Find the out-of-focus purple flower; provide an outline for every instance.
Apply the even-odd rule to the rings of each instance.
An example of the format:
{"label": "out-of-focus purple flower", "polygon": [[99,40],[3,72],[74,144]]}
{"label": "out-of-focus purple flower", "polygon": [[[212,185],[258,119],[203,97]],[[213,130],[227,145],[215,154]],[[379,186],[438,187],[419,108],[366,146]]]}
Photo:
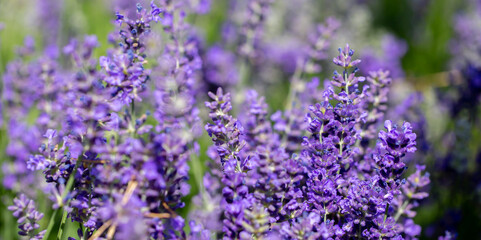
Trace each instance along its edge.
{"label": "out-of-focus purple flower", "polygon": [[285,72],[292,75],[295,71],[298,64],[299,59],[301,59],[306,54],[302,51],[301,51],[303,43],[296,39],[290,40],[292,39],[285,40],[276,38],[275,41],[268,42],[265,47],[266,54],[266,58],[268,62],[272,62],[279,66]]}
{"label": "out-of-focus purple flower", "polygon": [[425,192],[420,191],[423,187],[427,186],[430,182],[429,175],[429,173],[425,173],[424,175],[421,175],[421,172],[425,170],[426,167],[422,165],[416,165],[416,170],[413,174],[408,177],[408,184],[403,185],[402,188],[404,193],[408,198],[419,199],[419,200],[428,197],[429,194]]}
{"label": "out-of-focus purple flower", "polygon": [[405,232],[407,236],[415,238],[413,237],[419,236],[421,232],[421,228],[419,225],[415,224],[413,220],[411,219],[407,219],[404,224],[404,232]]}
{"label": "out-of-focus purple flower", "polygon": [[321,68],[317,61],[323,60],[328,58],[327,51],[330,45],[330,40],[333,36],[336,30],[339,28],[340,24],[338,20],[332,17],[326,19],[324,24],[319,24],[316,29],[315,33],[309,35],[310,45],[306,55],[309,57],[305,60],[304,68],[303,70],[307,73],[315,73],[320,72]]}
{"label": "out-of-focus purple flower", "polygon": [[277,123],[273,126],[282,136],[282,144],[286,145],[288,153],[299,150],[299,146],[302,141],[303,132],[306,130],[306,123],[295,116],[304,115],[308,112],[308,106],[320,101],[323,99],[323,94],[318,90],[319,84],[319,78],[314,78],[306,83],[302,81],[302,75],[306,73],[316,73],[321,70],[318,62],[327,58],[326,52],[329,45],[329,41],[340,24],[333,18],[327,18],[326,23],[318,26],[316,34],[311,35],[311,43],[308,51],[304,53],[297,60],[296,65],[296,69],[291,79],[291,84],[289,88],[289,94],[286,103],[286,109],[283,115],[280,111],[272,116],[272,120]]}
{"label": "out-of-focus purple flower", "polygon": [[481,36],[480,38],[481,28],[479,22],[481,19],[481,15],[479,11],[474,11],[475,8],[480,8],[481,4],[477,1],[475,4],[471,3],[470,5],[471,11],[464,11],[453,19],[454,23],[455,36],[450,43],[450,48],[453,58],[451,62],[451,65],[456,68],[464,68],[468,64],[472,64],[476,68],[480,68],[481,66],[479,62],[481,58],[479,52],[481,49]]}
{"label": "out-of-focus purple flower", "polygon": [[399,39],[392,35],[385,35],[382,40],[382,50],[380,54],[376,54],[374,50],[370,49],[365,49],[361,56],[363,60],[360,66],[363,72],[367,73],[381,69],[390,72],[393,78],[400,78],[404,76],[404,71],[402,67],[401,61],[407,51],[407,44],[403,40]]}
{"label": "out-of-focus purple flower", "polygon": [[37,11],[37,15],[38,21],[37,21],[39,29],[41,29],[44,42],[47,46],[52,44],[55,45],[58,41],[58,37],[60,30],[61,24],[61,20],[63,8],[63,1],[49,0],[37,0],[37,5],[36,7]]}
{"label": "out-of-focus purple flower", "polygon": [[217,86],[226,87],[235,85],[238,81],[239,75],[238,71],[235,66],[236,62],[234,54],[230,52],[225,50],[221,47],[216,45],[210,48],[209,48],[205,56],[204,65],[205,77],[206,81]]}
{"label": "out-of-focus purple flower", "polygon": [[18,219],[17,221],[19,225],[19,235],[24,236],[28,236],[30,239],[37,240],[43,239],[43,235],[45,234],[45,230],[35,234],[36,229],[40,228],[39,222],[43,217],[43,213],[38,212],[35,207],[35,204],[33,200],[29,199],[22,193],[19,197],[14,199],[14,205],[8,207],[8,210],[13,211],[13,216]]}
{"label": "out-of-focus purple flower", "polygon": [[[48,47],[43,54],[35,55],[33,38],[25,38],[25,45],[17,50],[18,55],[16,59],[8,64],[3,79],[2,107],[9,113],[5,119],[8,124],[7,132],[10,139],[6,149],[7,154],[13,161],[4,161],[2,169],[4,171],[6,187],[17,191],[21,189],[29,194],[31,188],[39,183],[37,175],[26,170],[31,167],[41,169],[45,167],[45,163],[39,158],[35,159],[39,165],[29,167],[28,160],[30,155],[36,151],[42,139],[41,133],[50,128],[57,127],[62,123],[64,115],[62,111],[63,105],[62,99],[64,92],[65,83],[59,72],[57,61],[58,54]],[[38,113],[38,117],[29,117],[33,110]],[[18,180],[14,185],[13,179]]]}
{"label": "out-of-focus purple flower", "polygon": [[192,8],[193,8],[196,13],[201,14],[205,14],[209,12],[211,8],[212,2],[212,0],[189,0]]}
{"label": "out-of-focus purple flower", "polygon": [[244,20],[241,31],[242,37],[242,43],[239,49],[239,53],[244,56],[250,59],[255,58],[258,53],[256,52],[261,38],[264,30],[264,24],[268,14],[270,7],[274,0],[249,0],[247,4],[247,11]]}
{"label": "out-of-focus purple flower", "polygon": [[223,211],[220,205],[221,203],[222,197],[220,193],[221,188],[220,181],[214,176],[206,172],[203,179],[203,188],[200,193],[200,194],[194,197],[193,201],[198,208],[190,213],[189,218],[196,221],[196,223],[201,225],[207,230],[214,232],[221,232],[223,224],[221,218]]}
{"label": "out-of-focus purple flower", "polygon": [[372,139],[376,139],[377,128],[379,123],[384,119],[384,115],[387,110],[387,105],[389,89],[391,82],[389,71],[379,70],[374,72],[370,72],[367,78],[367,82],[369,83],[368,88],[364,90],[365,96],[365,100],[363,103],[363,107],[367,113],[361,134],[362,139],[361,141],[362,147],[367,147]]}
{"label": "out-of-focus purple flower", "polygon": [[457,237],[457,235],[448,231],[446,231],[444,236],[442,236],[438,237],[438,240],[455,240]]}
{"label": "out-of-focus purple flower", "polygon": [[193,221],[191,221],[189,222],[190,230],[191,231],[187,239],[192,240],[210,240],[211,238],[211,233],[210,231],[205,229],[200,225],[195,225],[197,224]]}

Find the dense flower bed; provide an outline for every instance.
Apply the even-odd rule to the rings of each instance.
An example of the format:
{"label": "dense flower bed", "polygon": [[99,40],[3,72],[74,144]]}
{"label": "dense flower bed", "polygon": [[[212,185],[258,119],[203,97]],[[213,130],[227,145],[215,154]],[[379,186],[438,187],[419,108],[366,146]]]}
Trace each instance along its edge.
{"label": "dense flower bed", "polygon": [[[331,17],[310,29],[306,38],[296,37],[295,29],[289,29],[288,44],[282,44],[267,30],[273,0],[250,0],[240,3],[233,1],[219,41],[209,46],[187,19],[192,16],[209,12],[211,1],[178,1],[161,0],[137,5],[118,3],[114,31],[107,39],[112,45],[102,57],[96,58],[95,53],[100,45],[96,35],[70,40],[66,46],[55,47],[55,32],[48,34],[43,52],[36,49],[34,39],[27,38],[23,46],[18,48],[16,59],[8,63],[4,73],[1,106],[8,144],[5,151],[9,161],[3,161],[3,186],[16,196],[8,209],[18,221],[19,235],[29,239],[61,239],[66,225],[75,226],[76,234],[68,239],[418,239],[423,228],[415,221],[416,213],[429,198],[429,184],[442,185],[439,174],[445,171],[454,175],[466,172],[476,186],[480,178],[456,162],[459,153],[435,152],[436,164],[427,165],[433,143],[426,136],[426,117],[417,104],[422,101],[421,93],[415,93],[393,107],[393,84],[405,75],[399,61],[406,51],[405,43],[387,34],[383,39],[383,54],[377,56],[373,48],[360,57],[347,43],[333,56],[332,38],[344,28],[338,19]],[[475,59],[453,61],[463,79],[455,96],[445,91],[437,91],[438,99],[446,101],[445,107],[461,127],[469,128],[477,123],[476,104],[479,100],[481,72]],[[288,92],[268,94],[281,96],[283,107],[275,112],[263,96],[279,75],[290,76]],[[453,51],[464,52],[463,46],[481,46],[465,30],[459,33]],[[447,230],[439,239],[455,239],[450,227],[441,224],[429,230],[436,233]],[[451,140],[462,133],[447,131],[444,144],[447,148],[461,143]],[[48,196],[48,220],[38,209],[38,200]],[[200,165],[207,166],[200,177],[191,171]],[[57,23],[44,14],[45,25],[59,27]],[[458,18],[460,24],[468,25],[469,17]],[[211,139],[206,147],[202,135],[207,134]],[[439,172],[433,178],[425,169]],[[325,81],[319,76],[330,76]]]}

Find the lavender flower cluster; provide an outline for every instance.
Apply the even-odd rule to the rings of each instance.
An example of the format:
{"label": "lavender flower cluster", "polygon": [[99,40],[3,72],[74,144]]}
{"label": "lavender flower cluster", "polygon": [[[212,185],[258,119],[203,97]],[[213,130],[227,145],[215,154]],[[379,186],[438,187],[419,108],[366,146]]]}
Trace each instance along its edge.
{"label": "lavender flower cluster", "polygon": [[[246,88],[235,92],[245,95],[237,100],[228,92],[240,79],[250,77],[232,66],[239,57],[254,70],[268,57],[262,39],[271,0],[250,0],[245,7],[246,20],[237,26],[238,41],[219,43],[208,49],[187,20],[188,13],[201,14],[210,8],[210,1],[180,1],[160,0],[151,2],[149,7],[138,4],[128,12],[116,12],[116,32],[108,37],[113,46],[97,60],[94,56],[99,44],[96,36],[85,36],[83,40],[73,39],[59,52],[57,47],[46,48],[43,54],[38,55],[30,38],[18,52],[18,59],[9,63],[3,78],[2,108],[9,113],[6,117],[9,142],[6,153],[13,160],[3,164],[4,186],[19,195],[9,209],[18,220],[19,235],[34,239],[48,239],[55,234],[61,238],[67,221],[76,222],[77,234],[70,239],[417,239],[422,229],[413,220],[419,202],[429,196],[425,188],[431,181],[422,164],[410,170],[409,155],[415,153],[417,136],[409,122],[385,119],[391,81],[390,72],[385,69],[376,69],[361,77],[354,51],[348,44],[331,61],[338,68],[319,91],[320,79],[312,76],[320,72],[322,63],[328,58],[331,38],[341,24],[331,17],[318,26],[306,44],[307,48],[298,56],[284,110],[272,113],[261,93]],[[199,160],[203,118],[209,116],[205,128],[213,143],[207,151],[209,168],[199,185],[200,189],[186,215],[186,200],[191,191],[191,166]],[[49,197],[53,213],[47,227],[38,222],[45,216],[36,209],[34,199],[40,199],[39,190]],[[216,91],[210,93],[204,107],[199,105],[208,90],[217,87]],[[55,223],[57,214],[62,214],[61,223]],[[228,51],[232,43],[239,51]]]}
{"label": "lavender flower cluster", "polygon": [[385,100],[390,80],[386,71],[374,72],[367,78],[369,83],[359,87],[367,79],[357,75],[359,60],[353,60],[354,51],[347,45],[344,49],[339,49],[339,56],[333,59],[334,63],[341,67],[342,73],[335,72],[333,78],[322,93],[323,101],[309,107],[309,112],[306,116],[307,132],[303,138],[299,152],[290,152],[282,142],[282,136],[288,132],[276,130],[268,120],[266,103],[251,91],[245,105],[250,107],[239,120],[229,113],[232,109],[230,93],[224,94],[222,89],[208,95],[214,100],[206,103],[213,122],[206,125],[206,130],[212,138],[218,155],[219,167],[222,171],[220,179],[223,184],[221,205],[224,210],[222,233],[225,239],[342,239],[351,238],[374,239],[412,239],[420,234],[421,228],[413,222],[417,201],[428,196],[422,189],[429,184],[429,175],[423,172],[424,166],[418,166],[416,171],[406,179],[404,173],[407,167],[403,157],[416,151],[416,135],[407,121],[399,127],[389,119],[384,122],[385,130],[373,135],[370,127],[382,122]]}

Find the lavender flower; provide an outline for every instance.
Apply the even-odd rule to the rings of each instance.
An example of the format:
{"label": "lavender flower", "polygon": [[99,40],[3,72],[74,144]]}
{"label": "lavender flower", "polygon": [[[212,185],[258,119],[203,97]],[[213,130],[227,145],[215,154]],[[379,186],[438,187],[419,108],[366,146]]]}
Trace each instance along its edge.
{"label": "lavender flower", "polygon": [[192,240],[196,239],[203,240],[207,240],[211,239],[211,233],[207,230],[203,229],[200,225],[196,225],[194,221],[191,221],[189,224],[191,231],[191,232],[189,235],[188,239],[192,239]]}
{"label": "lavender flower", "polygon": [[205,73],[205,77],[206,81],[217,86],[226,87],[235,85],[238,81],[238,71],[235,66],[235,57],[233,53],[227,51],[220,46],[214,45],[213,47],[209,48],[205,56],[204,65]]}
{"label": "lavender flower", "polygon": [[382,131],[379,134],[379,139],[381,140],[378,144],[378,148],[385,151],[384,155],[377,156],[374,158],[380,169],[381,178],[386,181],[390,182],[400,177],[405,169],[405,165],[400,159],[405,156],[406,153],[412,153],[416,151],[416,134],[412,132],[412,128],[409,122],[404,123],[402,127],[402,131],[399,131],[396,126],[391,121],[387,120],[384,125],[387,131],[386,132]]}
{"label": "lavender flower", "polygon": [[448,231],[446,231],[444,236],[441,236],[437,239],[440,240],[452,240],[456,239],[456,234],[454,234]]}
{"label": "lavender flower", "polygon": [[[326,80],[320,90],[321,80],[313,75],[320,74],[322,61],[327,59],[330,40],[340,23],[330,17],[309,36],[308,50],[294,55],[296,64],[284,110],[271,114],[266,98],[254,90],[248,90],[239,107],[223,89],[249,77],[247,72],[261,70],[263,60],[262,35],[272,0],[251,0],[246,3],[248,17],[243,18],[240,42],[227,41],[224,45],[217,44],[204,52],[204,42],[187,20],[189,14],[204,14],[210,7],[210,1],[185,0],[179,1],[162,0],[151,2],[148,9],[139,4],[133,6],[131,11],[116,13],[117,33],[108,37],[114,47],[98,60],[93,57],[99,44],[95,36],[87,36],[82,40],[72,39],[63,49],[61,57],[54,46],[38,57],[34,55],[33,41],[28,40],[18,52],[19,58],[8,65],[4,80],[2,107],[10,113],[7,117],[9,140],[7,151],[10,159],[3,167],[6,185],[20,194],[10,209],[19,220],[20,233],[33,239],[48,238],[52,234],[54,218],[46,231],[37,232],[42,214],[35,210],[34,202],[19,192],[24,190],[18,179],[28,182],[28,186],[38,183],[49,198],[55,213],[62,212],[61,230],[68,219],[79,224],[77,234],[80,239],[401,239],[414,239],[420,235],[422,228],[413,221],[418,203],[429,195],[425,189],[431,180],[420,164],[412,175],[405,177],[407,155],[416,151],[417,136],[412,125],[406,122],[399,128],[390,120],[383,122],[388,103],[389,72],[382,70],[373,71],[366,77],[359,75],[360,60],[355,59],[354,50],[347,45],[332,62],[342,70],[335,71],[331,80]],[[191,167],[197,168],[201,149],[201,118],[205,114],[211,119],[204,127],[213,143],[206,153],[210,159],[198,194],[189,205]],[[218,87],[216,93],[209,92],[210,101],[205,102],[206,114],[196,105],[203,96],[200,90]],[[238,45],[243,67],[238,71],[234,65],[241,63],[227,50]],[[380,122],[385,123],[385,129],[377,135]],[[36,179],[31,172],[41,174],[45,180]],[[233,109],[238,109],[239,115],[233,115]],[[162,30],[152,36],[151,31]],[[70,63],[59,63],[66,58]],[[200,172],[194,172],[196,181]],[[60,229],[57,236],[64,237]]]}
{"label": "lavender flower", "polygon": [[[184,219],[174,211],[185,206],[181,199],[189,193],[190,188],[187,183],[189,167],[187,163],[192,152],[190,147],[194,145],[193,140],[196,136],[197,118],[198,110],[193,106],[194,96],[193,81],[195,80],[196,62],[191,61],[196,53],[195,46],[188,41],[183,45],[182,39],[176,39],[165,51],[163,57],[169,63],[176,62],[161,67],[158,75],[153,76],[155,88],[154,94],[156,110],[152,116],[158,123],[154,126],[145,125],[148,113],[137,118],[133,102],[132,109],[123,115],[125,119],[119,125],[121,134],[119,149],[116,145],[111,146],[111,150],[103,148],[100,153],[104,154],[110,161],[112,169],[96,167],[101,174],[98,178],[100,186],[96,190],[97,194],[108,196],[108,188],[111,184],[120,183],[119,187],[110,200],[98,203],[104,211],[109,211],[113,213],[103,218],[101,212],[93,214],[91,219],[101,219],[104,225],[111,221],[110,229],[119,228],[119,235],[123,234],[121,222],[115,220],[115,214],[119,214],[118,210],[112,209],[112,206],[125,206],[125,194],[122,194],[123,189],[132,191],[132,199],[139,199],[139,211],[143,213],[136,218],[141,219],[149,226],[146,232],[151,238],[177,238],[184,235]],[[177,36],[180,23],[172,22],[165,28],[170,35]],[[152,21],[160,11],[152,4]],[[140,8],[141,14],[145,14],[145,10]],[[118,156],[127,156],[126,159]]]}
{"label": "lavender flower", "polygon": [[279,145],[279,137],[274,134],[272,130],[271,124],[268,118],[268,107],[265,101],[264,97],[259,97],[257,92],[253,90],[249,90],[246,94],[246,98],[244,106],[246,109],[242,111],[245,115],[241,115],[241,121],[242,121],[246,131],[246,135],[245,139],[251,148],[255,148],[258,146],[273,146]]}
{"label": "lavender flower", "polygon": [[132,1],[124,0],[117,0],[109,2],[112,6],[112,9],[116,12],[121,12],[125,14],[127,18],[134,18],[137,14],[138,10],[137,9],[137,5],[138,3],[140,7],[148,5],[149,1],[145,0],[141,0],[133,2]]}
{"label": "lavender flower", "polygon": [[[356,76],[357,70],[356,65],[361,61],[352,59],[354,52],[347,45],[344,50],[339,49],[339,56],[332,61],[344,69],[341,75],[335,71],[333,80],[324,93],[325,100],[309,108],[311,112],[306,118],[311,136],[304,138],[303,149],[301,156],[307,167],[307,197],[304,203],[304,208],[320,215],[322,223],[327,228],[314,230],[320,234],[326,230],[325,237],[344,236],[374,238],[401,238],[396,221],[400,216],[395,217],[391,215],[395,197],[401,197],[401,176],[406,166],[401,159],[407,154],[415,151],[415,136],[409,123],[405,123],[402,131],[398,131],[389,120],[385,123],[387,131],[379,134],[379,141],[376,153],[369,150],[375,160],[364,159],[357,163],[361,153],[356,146],[360,138],[359,132],[363,125],[367,114],[363,108],[368,103],[370,94],[366,92],[366,88],[360,92],[358,84],[365,78]],[[359,177],[366,168],[357,169],[351,166],[364,165],[369,165],[371,170],[365,173],[363,177]],[[330,99],[334,99],[340,102],[335,106],[331,106]],[[407,233],[413,233],[410,227],[406,227]],[[342,214],[343,220],[339,220],[338,214]]]}
{"label": "lavender flower", "polygon": [[362,57],[363,61],[360,65],[360,68],[363,69],[363,72],[367,73],[381,69],[385,70],[390,72],[393,78],[400,78],[404,76],[404,71],[402,67],[401,62],[402,57],[406,54],[407,50],[407,44],[403,40],[399,39],[392,35],[386,34],[382,39],[382,52],[377,54],[371,49],[365,49],[361,57]]}
{"label": "lavender flower", "polygon": [[223,213],[223,209],[221,207],[222,196],[221,193],[221,185],[219,179],[207,172],[204,176],[203,181],[203,185],[201,191],[198,195],[194,197],[193,201],[198,208],[190,213],[189,218],[193,220],[197,223],[201,225],[207,230],[214,232],[221,232],[223,224],[221,220],[221,217]]}
{"label": "lavender flower", "polygon": [[211,1],[213,0],[190,0],[191,2],[191,6],[197,14],[205,14],[209,12],[211,8],[212,3]]}
{"label": "lavender flower", "polygon": [[[12,161],[5,161],[2,167],[6,176],[4,183],[7,188],[12,189],[24,189],[27,191],[33,187],[32,183],[39,182],[35,175],[28,173],[27,163],[30,153],[35,152],[38,145],[42,138],[41,134],[49,128],[61,123],[62,116],[61,112],[62,104],[59,99],[62,95],[64,83],[57,71],[58,67],[56,63],[57,58],[56,54],[48,49],[41,56],[34,56],[33,39],[25,38],[25,46],[18,49],[19,58],[8,64],[6,74],[3,76],[4,84],[2,99],[5,103],[4,107],[9,113],[7,120],[10,140],[6,150],[7,155],[12,156]],[[38,118],[33,118],[34,124],[30,123],[26,120],[35,105],[38,113]],[[12,182],[17,179],[21,179],[16,186]],[[33,61],[27,61],[28,58],[33,58]]]}
{"label": "lavender flower", "polygon": [[329,41],[333,36],[336,30],[339,28],[340,24],[338,20],[332,17],[326,19],[324,24],[319,24],[316,28],[315,34],[310,35],[310,42],[309,49],[307,53],[308,59],[302,60],[304,65],[303,70],[307,73],[313,73],[320,72],[321,68],[318,62],[328,58],[327,51],[330,45]]}
{"label": "lavender flower", "polygon": [[38,26],[43,32],[42,36],[45,36],[44,41],[47,45],[54,44],[54,46],[57,41],[58,37],[60,31],[63,6],[63,1],[45,0],[38,0],[36,8],[38,12]]}
{"label": "lavender flower", "polygon": [[43,239],[44,233],[45,235],[45,230],[40,232],[36,234],[35,231],[41,226],[37,223],[43,218],[43,213],[38,212],[35,208],[35,204],[33,200],[27,198],[25,195],[21,194],[19,197],[14,199],[14,205],[8,207],[8,210],[13,211],[13,216],[18,219],[19,229],[21,230],[17,233],[22,236],[27,236],[31,239],[37,240]]}
{"label": "lavender flower", "polygon": [[256,53],[256,48],[257,50],[259,44],[259,40],[263,31],[263,26],[271,4],[272,4],[273,0],[249,0],[247,4],[247,16],[244,17],[245,21],[242,26],[242,30],[241,31],[243,40],[241,45],[239,49],[240,54],[250,59],[255,58],[258,53]]}
{"label": "lavender flower", "polygon": [[319,102],[322,98],[317,97],[323,95],[320,91],[316,91],[319,85],[319,78],[314,78],[309,82],[305,83],[301,81],[302,76],[307,73],[315,73],[321,70],[319,62],[327,57],[326,51],[329,46],[329,41],[340,24],[333,18],[328,18],[324,24],[318,26],[316,34],[311,36],[311,43],[308,52],[297,60],[295,72],[291,79],[291,84],[289,90],[289,94],[286,101],[286,110],[284,113],[285,119],[283,119],[281,113],[274,114],[272,120],[276,122],[275,128],[283,134],[282,143],[287,146],[287,150],[291,152],[299,150],[298,146],[302,141],[302,136],[307,127],[305,122],[295,116],[304,115],[308,112],[308,106],[314,103]]}
{"label": "lavender flower", "polygon": [[371,72],[367,78],[367,82],[369,83],[369,88],[365,90],[366,98],[364,102],[365,105],[364,108],[367,112],[366,121],[363,125],[363,132],[360,133],[363,138],[362,143],[364,147],[369,144],[369,140],[370,140],[376,137],[376,131],[378,123],[382,120],[387,109],[387,103],[389,90],[389,86],[391,82],[391,78],[389,78],[389,72],[387,71],[380,70],[376,72]]}
{"label": "lavender flower", "polygon": [[220,87],[215,94],[209,92],[209,96],[215,101],[211,102],[206,102],[206,106],[210,109],[210,116],[214,123],[206,125],[206,129],[217,147],[217,149],[223,165],[227,162],[233,162],[233,166],[239,171],[240,164],[239,153],[246,143],[240,139],[240,135],[243,133],[243,129],[240,123],[228,113],[232,108],[230,100],[230,94],[228,93],[224,95],[222,90]]}
{"label": "lavender flower", "polygon": [[117,20],[120,25],[127,25],[118,33],[123,41],[116,53],[111,53],[109,57],[100,57],[100,66],[106,71],[106,75],[103,80],[107,83],[109,87],[114,87],[113,99],[121,105],[130,103],[133,99],[141,101],[139,94],[145,87],[145,83],[147,80],[148,71],[144,72],[144,64],[146,63],[143,54],[145,48],[144,44],[146,36],[150,30],[150,22],[154,21],[156,22],[160,20],[159,14],[161,13],[160,9],[152,2],[150,12],[139,5],[137,8],[137,19],[131,19],[121,14],[117,14]]}
{"label": "lavender flower", "polygon": [[248,189],[244,184],[246,176],[244,172],[248,170],[247,165],[250,158],[242,158],[241,152],[246,143],[241,138],[244,131],[239,121],[231,116],[229,112],[232,108],[230,100],[230,93],[224,94],[220,87],[215,95],[209,91],[209,96],[215,101],[211,102],[206,102],[206,106],[210,109],[210,116],[214,124],[207,124],[206,129],[217,147],[217,151],[220,157],[223,168],[224,174],[222,178],[222,182],[225,186],[222,191],[223,197],[223,204],[226,210],[223,231],[225,234],[224,238],[229,239],[233,239],[238,238],[243,228],[244,216],[244,209],[249,208],[253,202],[252,198],[249,196]]}
{"label": "lavender flower", "polygon": [[240,234],[240,239],[263,239],[263,237],[269,229],[269,224],[268,214],[266,210],[262,205],[257,204],[252,206],[252,210],[244,209],[245,220],[241,223],[244,229]]}

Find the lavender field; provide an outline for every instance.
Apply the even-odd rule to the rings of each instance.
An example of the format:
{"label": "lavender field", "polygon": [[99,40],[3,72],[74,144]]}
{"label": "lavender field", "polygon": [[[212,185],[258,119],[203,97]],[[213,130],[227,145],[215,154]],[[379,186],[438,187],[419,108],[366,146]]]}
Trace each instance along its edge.
{"label": "lavender field", "polygon": [[49,240],[126,240],[181,239],[185,240],[390,239],[481,239],[481,0],[376,0],[136,0],[0,0],[0,240],[44,239]]}

